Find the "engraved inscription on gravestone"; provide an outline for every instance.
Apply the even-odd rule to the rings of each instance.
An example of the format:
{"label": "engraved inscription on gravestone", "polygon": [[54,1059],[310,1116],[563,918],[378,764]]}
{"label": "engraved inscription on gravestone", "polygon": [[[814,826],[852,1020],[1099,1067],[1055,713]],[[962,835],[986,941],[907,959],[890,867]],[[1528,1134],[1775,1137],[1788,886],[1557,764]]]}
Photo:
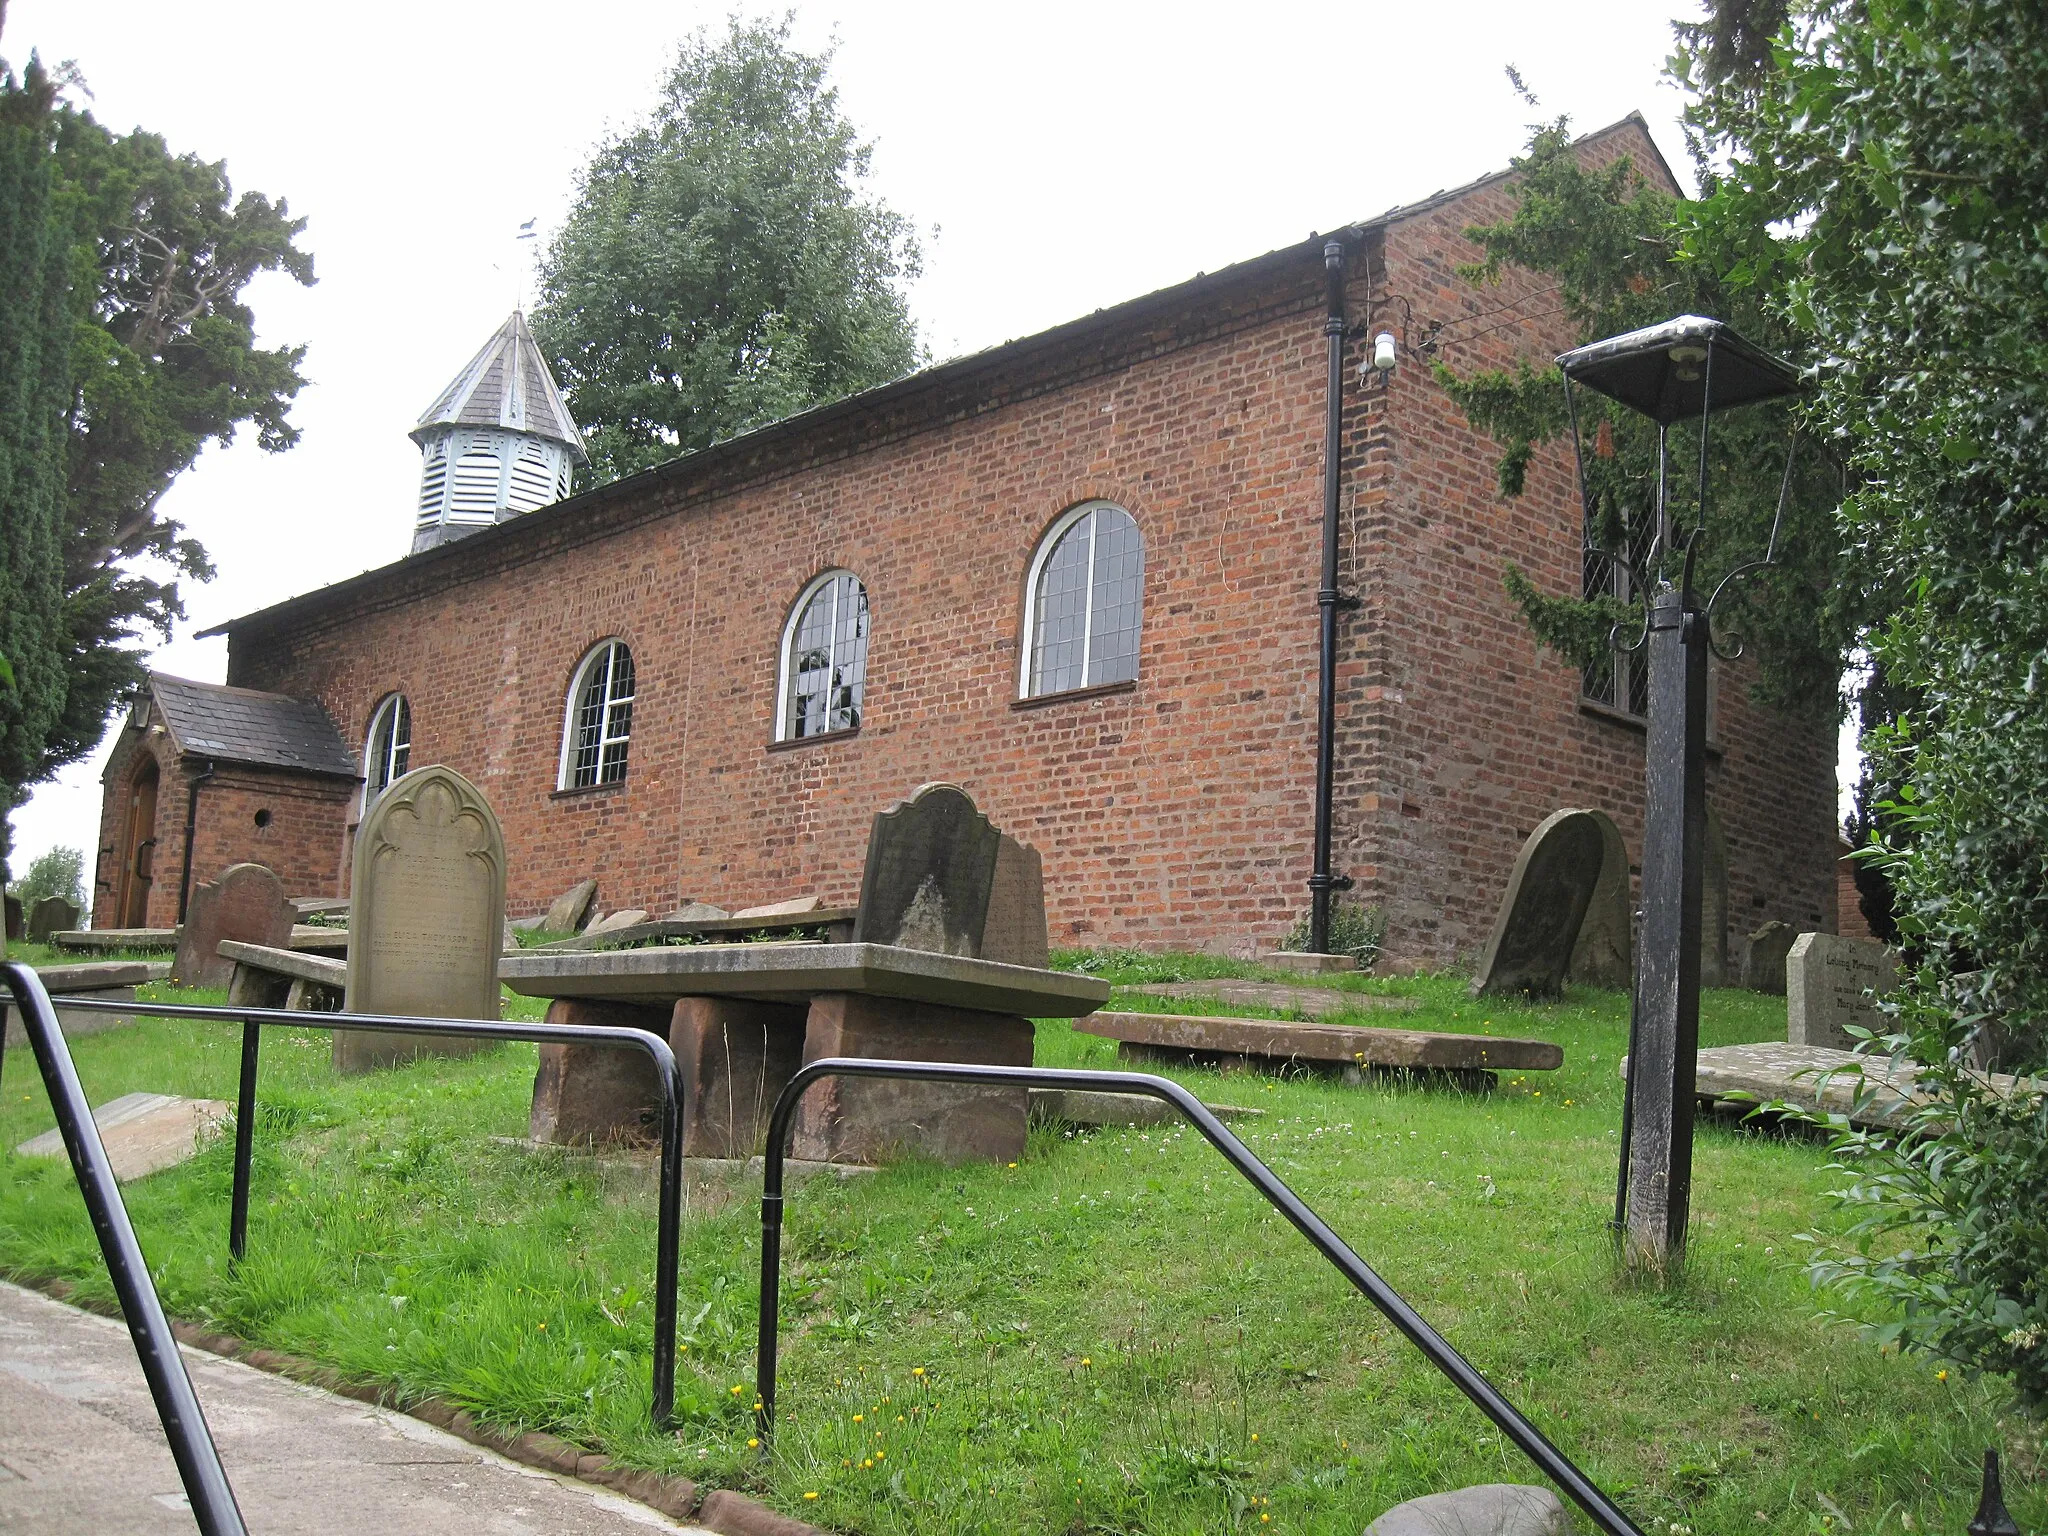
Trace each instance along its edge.
{"label": "engraved inscription on gravestone", "polygon": [[[358,829],[352,888],[353,903],[346,1006],[350,1011],[495,1020],[500,1016],[497,972],[505,888],[505,853],[498,821],[481,792],[452,769],[436,765],[408,772],[381,795]],[[338,1070],[360,1071],[425,1054],[468,1054],[483,1042],[337,1032],[333,1057]]]}
{"label": "engraved inscription on gravestone", "polygon": [[1876,997],[1888,993],[1896,982],[1898,956],[1877,941],[1816,933],[1800,934],[1789,951],[1786,967],[1788,1043],[1851,1050],[1860,1042],[1846,1031],[1849,1024],[1883,1033],[1888,1019],[1877,1007]]}

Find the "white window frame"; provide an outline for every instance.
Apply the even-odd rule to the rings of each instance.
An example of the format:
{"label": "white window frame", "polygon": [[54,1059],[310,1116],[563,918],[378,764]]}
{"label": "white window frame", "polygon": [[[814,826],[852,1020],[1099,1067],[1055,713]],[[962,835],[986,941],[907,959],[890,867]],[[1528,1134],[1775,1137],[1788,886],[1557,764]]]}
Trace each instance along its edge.
{"label": "white window frame", "polygon": [[[632,658],[631,645],[619,637],[613,636],[600,641],[587,652],[574,670],[567,696],[558,765],[557,790],[605,787],[608,782],[601,778],[605,747],[623,742],[627,749],[627,771],[609,784],[623,783],[630,774],[630,726],[622,733],[613,732],[613,711],[617,704],[633,704],[637,698],[637,660],[635,666],[634,693],[621,701],[611,698],[611,659],[619,649]],[[607,665],[606,692],[601,714],[598,747],[598,778],[589,785],[572,784],[580,701],[592,668],[601,663]]]}
{"label": "white window frame", "polygon": [[[1072,689],[1048,690],[1034,693],[1030,685],[1036,640],[1039,589],[1047,562],[1065,534],[1084,517],[1104,507],[1118,511],[1137,522],[1127,507],[1104,498],[1093,498],[1068,509],[1050,526],[1040,540],[1028,568],[1025,587],[1018,681],[1018,698],[1054,697],[1094,686],[1085,682],[1092,659],[1095,564],[1095,527],[1091,524],[1087,565],[1087,582],[1083,613],[1082,684]],[[1143,587],[1141,575],[1139,605],[1142,625]],[[1143,547],[1143,529],[1139,529],[1141,551]]]}
{"label": "white window frame", "polygon": [[[776,742],[816,739],[794,735],[792,687],[794,650],[799,624],[814,597],[825,587],[843,577],[851,579],[865,601],[867,595],[865,584],[853,571],[843,568],[833,568],[822,572],[806,585],[788,611],[780,640],[774,721]],[[861,710],[865,722],[865,665],[862,676]],[[838,631],[838,615],[835,608],[831,631],[836,638]],[[872,637],[872,610],[870,606],[870,641]],[[830,730],[818,734],[839,734]]]}
{"label": "white window frame", "polygon": [[[409,701],[403,691],[393,691],[380,700],[372,713],[364,741],[363,755],[364,779],[362,809],[364,814],[404,770],[394,771],[399,751],[405,752],[408,771],[412,739],[412,722]],[[395,722],[389,750],[381,763],[373,760],[378,735],[387,716],[403,710],[404,734],[401,743]],[[383,774],[383,784],[377,782],[380,767]]]}

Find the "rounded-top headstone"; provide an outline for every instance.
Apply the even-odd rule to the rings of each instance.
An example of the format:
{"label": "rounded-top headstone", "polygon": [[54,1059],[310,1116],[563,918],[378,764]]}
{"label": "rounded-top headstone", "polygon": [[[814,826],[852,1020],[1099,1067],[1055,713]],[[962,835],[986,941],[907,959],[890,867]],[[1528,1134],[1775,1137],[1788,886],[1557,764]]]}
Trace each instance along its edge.
{"label": "rounded-top headstone", "polygon": [[278,876],[263,864],[245,862],[229,866],[213,881],[194,886],[188,898],[185,918],[180,927],[171,980],[178,985],[225,990],[232,978],[234,963],[221,957],[218,947],[223,939],[275,948],[289,947],[297,911]]}
{"label": "rounded-top headstone", "polygon": [[29,942],[47,944],[52,933],[73,931],[77,928],[80,916],[79,908],[63,896],[53,895],[40,899],[29,912],[26,929]]}
{"label": "rounded-top headstone", "polygon": [[[380,795],[358,829],[353,868],[351,925],[345,1008],[353,1012],[494,1020],[500,1018],[497,967],[501,950],[506,868],[503,834],[493,810],[477,787],[448,767],[434,764],[405,774]],[[335,1033],[335,1065],[343,1071],[362,1070],[425,1054],[458,1054],[478,1048],[478,1042],[339,1031]]]}
{"label": "rounded-top headstone", "polygon": [[1546,818],[1528,837],[1513,867],[1497,920],[1470,989],[1474,996],[1522,994],[1549,998],[1559,993],[1602,871],[1606,843],[1596,814],[1585,810],[1561,810]]}

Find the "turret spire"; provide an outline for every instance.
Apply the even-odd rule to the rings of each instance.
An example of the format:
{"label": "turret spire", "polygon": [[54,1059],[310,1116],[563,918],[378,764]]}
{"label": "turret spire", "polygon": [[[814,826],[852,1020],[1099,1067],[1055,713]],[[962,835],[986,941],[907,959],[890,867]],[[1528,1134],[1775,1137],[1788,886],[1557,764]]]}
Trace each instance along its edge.
{"label": "turret spire", "polygon": [[417,553],[564,498],[570,493],[574,466],[588,462],[581,436],[521,313],[517,309],[420,417],[410,434],[424,456],[413,552]]}

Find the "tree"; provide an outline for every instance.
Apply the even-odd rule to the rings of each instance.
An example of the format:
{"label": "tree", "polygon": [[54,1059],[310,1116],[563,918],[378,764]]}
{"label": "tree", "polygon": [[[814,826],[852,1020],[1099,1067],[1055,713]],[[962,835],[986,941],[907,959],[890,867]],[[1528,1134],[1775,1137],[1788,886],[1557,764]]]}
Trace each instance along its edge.
{"label": "tree", "polygon": [[594,469],[605,479],[626,475],[810,407],[898,377],[922,361],[899,281],[916,274],[919,250],[907,220],[858,190],[871,160],[826,82],[831,53],[808,55],[789,46],[790,25],[733,20],[717,44],[701,31],[682,46],[649,120],[601,147],[579,176],[576,206],[544,257],[534,328],[587,440]]}
{"label": "tree", "polygon": [[1887,865],[1911,970],[1890,1049],[1924,1063],[1936,1101],[1898,1134],[1841,1138],[1855,1223],[1848,1245],[1826,1247],[1816,1273],[1897,1310],[1882,1335],[1985,1369],[2011,1371],[2025,1400],[2048,1405],[2048,1094],[1990,1095],[1972,1066],[2048,1067],[2048,565],[2048,55],[2048,12],[1987,0],[1722,0],[1702,26],[1683,30],[1675,70],[1696,95],[1689,121],[1720,170],[1692,216],[1686,250],[1759,294],[1804,337],[1818,370],[1814,414],[1853,472],[1840,524],[1867,602],[1890,600],[1870,644],[1888,685],[1908,699],[1897,722],[1864,738],[1878,781],[1898,787],[1878,808],[1870,854]]}
{"label": "tree", "polygon": [[[1466,231],[1486,252],[1463,276],[1491,283],[1509,266],[1550,277],[1582,343],[1691,313],[1721,318],[1764,347],[1784,350],[1798,339],[1753,291],[1726,283],[1712,264],[1684,258],[1682,201],[1648,182],[1625,157],[1597,169],[1585,165],[1563,119],[1536,128],[1525,154],[1514,161],[1516,209],[1510,219]],[[1812,716],[1836,712],[1844,654],[1863,617],[1844,598],[1831,512],[1839,499],[1839,470],[1820,443],[1801,442],[1775,566],[1731,587],[1716,615],[1717,633],[1739,635],[1758,663],[1755,693],[1766,704]],[[1709,517],[1701,573],[1707,592],[1734,566],[1761,556],[1768,542],[1797,411],[1785,404],[1765,404],[1716,417],[1710,439]],[[1588,537],[1598,549],[1649,554],[1656,469],[1656,430],[1641,416],[1586,390],[1575,399],[1589,453],[1585,463]],[[1500,491],[1519,496],[1535,447],[1571,433],[1561,375],[1553,365],[1464,373],[1440,361],[1435,374],[1470,420],[1501,442]],[[1600,677],[1611,664],[1611,632],[1641,625],[1641,592],[1616,591],[1605,564],[1595,561],[1589,593],[1546,594],[1512,564],[1503,577],[1539,639],[1564,659]],[[1693,517],[1693,476],[1672,475],[1672,523],[1682,530]],[[1697,464],[1697,426],[1682,422],[1671,429],[1672,463]],[[1678,562],[1668,546],[1659,564],[1670,573]]]}
{"label": "tree", "polygon": [[0,881],[6,875],[7,816],[39,773],[44,746],[67,704],[61,549],[61,490],[69,367],[68,248],[54,206],[54,82],[33,58],[19,83],[0,65],[0,657],[6,664],[0,679]]}
{"label": "tree", "polygon": [[21,879],[8,888],[27,911],[50,896],[61,897],[80,909],[86,906],[83,880],[84,860],[81,849],[58,845],[50,849],[33,861]]}
{"label": "tree", "polygon": [[57,198],[72,241],[75,306],[63,489],[64,624],[69,643],[68,688],[62,715],[47,736],[37,779],[92,751],[114,706],[141,681],[142,653],[129,644],[152,628],[168,640],[172,622],[184,614],[177,578],[210,579],[213,570],[202,547],[159,510],[164,494],[209,442],[231,443],[240,424],[253,423],[262,449],[281,453],[298,440],[286,413],[300,388],[304,347],[260,348],[242,290],[261,272],[282,271],[305,285],[314,282],[312,258],[294,244],[306,222],[258,192],[234,193],[224,164],[172,153],[161,137],[141,130],[116,135],[73,107],[56,111]]}

